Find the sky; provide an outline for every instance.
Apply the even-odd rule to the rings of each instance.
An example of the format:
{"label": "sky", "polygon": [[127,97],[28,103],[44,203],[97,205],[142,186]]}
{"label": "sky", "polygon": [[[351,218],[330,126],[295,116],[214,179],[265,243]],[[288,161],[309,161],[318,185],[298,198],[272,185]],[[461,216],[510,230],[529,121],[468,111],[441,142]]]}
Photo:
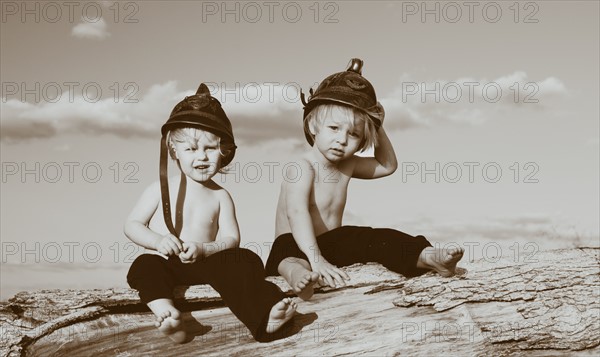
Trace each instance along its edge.
{"label": "sky", "polygon": [[378,180],[352,180],[343,223],[395,228],[414,235],[421,234],[437,245],[460,244],[468,250],[465,259],[495,259],[497,255],[513,256],[516,263],[535,258],[536,252],[546,249],[599,245],[600,188],[599,161],[599,3],[595,1],[498,1],[494,2],[330,1],[263,2],[159,1],[38,2],[1,1],[0,28],[0,152],[2,167],[0,218],[1,300],[23,289],[126,287],[125,274],[134,257],[143,253],[122,234],[123,223],[144,188],[158,179],[159,131],[175,104],[205,81],[231,119],[238,149],[229,174],[214,178],[233,195],[242,236],[241,246],[254,250],[265,261],[274,237],[274,216],[280,185],[297,155],[308,148],[302,130],[302,107],[298,90],[307,91],[329,75],[344,70],[352,57],[364,60],[363,75],[373,84],[386,111],[384,126],[394,146],[400,166],[394,175]]}

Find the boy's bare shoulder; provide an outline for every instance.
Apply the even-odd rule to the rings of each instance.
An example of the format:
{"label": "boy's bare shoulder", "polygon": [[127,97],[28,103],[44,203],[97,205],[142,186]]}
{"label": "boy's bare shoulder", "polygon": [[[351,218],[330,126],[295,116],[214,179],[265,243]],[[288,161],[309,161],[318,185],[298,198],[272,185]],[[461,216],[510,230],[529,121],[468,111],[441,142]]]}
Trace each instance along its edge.
{"label": "boy's bare shoulder", "polygon": [[[295,177],[299,174],[301,178],[310,178],[310,179],[314,178],[315,172],[312,160],[308,153],[303,155],[299,155],[292,159],[292,165],[288,165],[286,174],[290,177]],[[296,172],[299,168],[300,172]]]}
{"label": "boy's bare shoulder", "polygon": [[[204,185],[217,197],[231,200],[231,196],[227,190],[212,180],[211,180]],[[168,184],[171,195],[176,194],[179,188],[181,177],[180,175],[173,175],[168,178]],[[150,184],[146,189],[147,194],[154,194],[160,197],[161,195],[161,182],[158,180]]]}
{"label": "boy's bare shoulder", "polygon": [[153,196],[160,197],[161,193],[160,182],[157,180],[146,187],[143,194],[145,196]]}
{"label": "boy's bare shoulder", "polygon": [[232,198],[228,191],[220,185],[213,181],[214,180],[209,180],[211,181],[207,182],[206,187],[210,189],[212,193],[213,194],[220,200],[232,201]]}
{"label": "boy's bare shoulder", "polygon": [[[161,183],[158,179],[148,186],[145,190],[146,193],[151,194],[149,193],[161,195]],[[168,177],[168,181],[169,189],[178,189],[180,182],[180,176],[178,175],[175,175]]]}
{"label": "boy's bare shoulder", "polygon": [[299,155],[291,158],[286,164],[284,173],[283,171],[284,178],[281,183],[281,194],[285,197],[287,194],[288,190],[298,186],[301,187],[310,187],[314,181],[315,175],[315,171],[310,158],[308,155]]}

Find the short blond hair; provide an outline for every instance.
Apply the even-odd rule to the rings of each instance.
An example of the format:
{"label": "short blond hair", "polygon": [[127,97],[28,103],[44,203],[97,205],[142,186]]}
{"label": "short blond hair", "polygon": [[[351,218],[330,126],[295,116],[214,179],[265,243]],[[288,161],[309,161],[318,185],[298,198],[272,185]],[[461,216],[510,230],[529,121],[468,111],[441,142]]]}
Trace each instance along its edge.
{"label": "short blond hair", "polygon": [[[177,160],[174,145],[174,141],[181,142],[191,141],[191,142],[195,143],[199,140],[201,136],[206,135],[216,138],[218,142],[218,147],[221,157],[226,157],[234,147],[234,145],[222,144],[221,137],[211,132],[192,127],[181,127],[168,131],[166,138],[170,156],[173,160]],[[218,168],[220,173],[225,173],[223,165]]]}
{"label": "short blond hair", "polygon": [[311,137],[314,143],[315,135],[312,134],[310,130],[310,125],[314,125],[315,130],[319,130],[323,123],[324,118],[330,115],[334,108],[335,108],[341,111],[344,119],[350,124],[352,129],[354,126],[354,120],[358,118],[363,122],[363,134],[358,149],[361,153],[370,147],[378,145],[377,134],[377,129],[373,120],[364,112],[358,109],[348,106],[331,103],[323,103],[314,107],[306,117],[304,121],[304,132]]}

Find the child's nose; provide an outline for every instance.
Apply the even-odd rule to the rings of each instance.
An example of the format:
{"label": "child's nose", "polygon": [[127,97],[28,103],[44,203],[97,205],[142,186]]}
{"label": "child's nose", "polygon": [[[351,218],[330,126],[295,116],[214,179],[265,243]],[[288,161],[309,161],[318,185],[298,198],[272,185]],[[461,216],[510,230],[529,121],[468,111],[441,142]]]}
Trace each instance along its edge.
{"label": "child's nose", "polygon": [[206,161],[208,158],[206,151],[202,150],[198,150],[197,153],[197,158],[203,161]]}
{"label": "child's nose", "polygon": [[338,135],[337,140],[339,144],[345,145],[347,142],[348,138],[348,134],[344,132],[340,132]]}

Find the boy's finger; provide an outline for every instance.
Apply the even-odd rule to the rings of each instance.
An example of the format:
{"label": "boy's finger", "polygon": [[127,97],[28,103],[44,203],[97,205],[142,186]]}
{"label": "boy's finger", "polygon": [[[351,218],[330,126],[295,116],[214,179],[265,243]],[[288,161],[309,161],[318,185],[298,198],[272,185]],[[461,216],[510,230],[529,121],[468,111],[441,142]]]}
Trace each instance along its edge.
{"label": "boy's finger", "polygon": [[184,249],[182,242],[176,237],[174,235],[170,235],[171,241],[174,242],[179,249],[182,250]]}
{"label": "boy's finger", "polygon": [[337,271],[340,276],[345,280],[350,280],[350,278],[347,273],[340,269],[337,270]]}
{"label": "boy's finger", "polygon": [[333,277],[335,281],[336,285],[343,286],[345,286],[345,284],[344,280],[341,275],[336,272],[335,271],[335,275],[333,275]]}
{"label": "boy's finger", "polygon": [[180,247],[182,247],[182,242],[180,242],[178,238],[171,234],[167,235],[169,242],[172,242]]}
{"label": "boy's finger", "polygon": [[336,279],[334,275],[330,273],[329,276],[330,283],[330,287],[334,288],[337,287],[337,283]]}
{"label": "boy's finger", "polygon": [[321,273],[317,281],[317,284],[321,286],[326,286],[327,284]]}
{"label": "boy's finger", "polygon": [[182,249],[179,248],[178,244],[172,241],[169,241],[169,246],[171,249],[173,253],[171,254],[178,254],[180,253]]}
{"label": "boy's finger", "polygon": [[334,287],[333,282],[329,275],[327,274],[323,274],[322,277],[325,282],[327,286]]}

